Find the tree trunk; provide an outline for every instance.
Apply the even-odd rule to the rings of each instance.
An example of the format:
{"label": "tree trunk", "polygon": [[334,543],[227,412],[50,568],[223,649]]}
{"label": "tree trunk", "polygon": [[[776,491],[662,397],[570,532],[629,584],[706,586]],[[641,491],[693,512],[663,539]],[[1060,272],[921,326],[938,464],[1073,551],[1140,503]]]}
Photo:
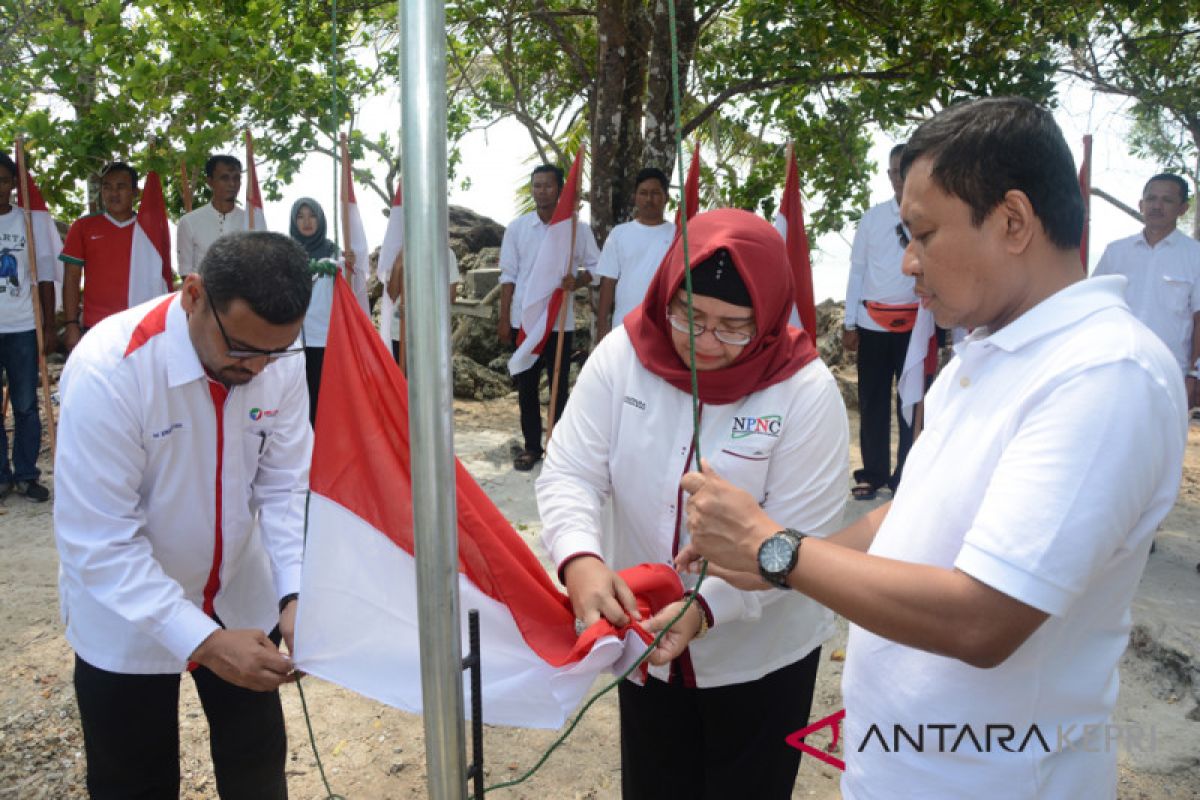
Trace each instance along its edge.
{"label": "tree trunk", "polygon": [[[675,167],[676,152],[675,139],[675,123],[671,65],[670,18],[667,0],[654,0],[652,18],[653,32],[648,73],[648,97],[646,105],[644,165],[659,167],[670,176]],[[695,50],[699,28],[696,18],[694,0],[680,0],[676,5],[678,40],[679,80],[681,97],[686,98],[687,78]]]}

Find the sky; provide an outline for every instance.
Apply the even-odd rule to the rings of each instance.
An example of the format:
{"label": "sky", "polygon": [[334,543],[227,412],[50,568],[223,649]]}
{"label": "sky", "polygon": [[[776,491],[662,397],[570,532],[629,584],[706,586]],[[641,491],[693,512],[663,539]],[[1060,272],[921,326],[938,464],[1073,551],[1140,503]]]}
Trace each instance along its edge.
{"label": "sky", "polygon": [[[1059,107],[1054,114],[1078,164],[1082,156],[1084,134],[1093,135],[1093,160],[1092,183],[1134,207],[1146,178],[1160,171],[1157,165],[1132,156],[1124,139],[1130,125],[1123,111],[1126,101],[1065,84],[1060,86]],[[461,143],[462,161],[457,175],[471,177],[468,188],[457,181],[450,188],[449,203],[464,206],[506,225],[516,214],[516,191],[528,177],[532,148],[524,128],[514,120],[501,120],[486,130],[471,132]],[[821,236],[812,246],[814,293],[819,303],[823,298],[844,299],[854,227],[849,223],[844,229]],[[328,217],[332,210],[332,167],[329,157],[316,155],[307,157],[292,184],[284,189],[282,200],[265,202],[268,227],[286,233],[288,213],[295,199],[308,195],[324,205]],[[1108,242],[1137,233],[1142,228],[1136,220],[1099,198],[1092,197],[1089,263],[1093,268]],[[874,162],[870,186],[872,204],[887,201],[892,192],[884,171],[893,138],[880,132],[875,135],[869,158]],[[381,242],[386,224],[383,201],[366,188],[357,188],[356,193],[368,240],[373,248]],[[393,124],[399,129],[400,109],[395,91],[372,101],[359,117],[378,126]],[[586,205],[581,216],[587,218]]]}

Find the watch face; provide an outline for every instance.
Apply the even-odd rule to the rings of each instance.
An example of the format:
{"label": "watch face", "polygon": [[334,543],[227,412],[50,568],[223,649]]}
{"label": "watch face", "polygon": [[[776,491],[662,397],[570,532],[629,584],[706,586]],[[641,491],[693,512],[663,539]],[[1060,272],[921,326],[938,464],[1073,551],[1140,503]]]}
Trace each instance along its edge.
{"label": "watch face", "polygon": [[762,546],[760,553],[760,568],[767,573],[778,574],[785,572],[791,564],[794,545],[785,538],[777,536],[767,540]]}

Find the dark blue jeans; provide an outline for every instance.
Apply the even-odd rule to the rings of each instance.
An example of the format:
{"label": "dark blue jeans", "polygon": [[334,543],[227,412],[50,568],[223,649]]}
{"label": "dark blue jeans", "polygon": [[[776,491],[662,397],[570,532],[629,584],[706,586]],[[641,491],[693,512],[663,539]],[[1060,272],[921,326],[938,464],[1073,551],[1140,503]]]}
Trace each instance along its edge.
{"label": "dark blue jeans", "polygon": [[36,330],[15,333],[0,333],[0,367],[5,373],[9,401],[14,417],[12,456],[10,465],[7,435],[4,425],[0,422],[0,482],[9,483],[15,480],[36,480],[40,474],[36,464],[41,442],[41,424],[37,406],[38,362]]}

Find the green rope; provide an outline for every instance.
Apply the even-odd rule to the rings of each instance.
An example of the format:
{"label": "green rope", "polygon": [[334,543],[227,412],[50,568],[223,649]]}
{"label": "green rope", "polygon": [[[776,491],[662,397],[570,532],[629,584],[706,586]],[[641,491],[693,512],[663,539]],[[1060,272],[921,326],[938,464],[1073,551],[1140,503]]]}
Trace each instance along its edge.
{"label": "green rope", "polygon": [[331,63],[332,91],[332,131],[331,135],[333,143],[333,241],[340,246],[339,231],[340,208],[339,203],[339,183],[340,147],[338,134],[340,127],[338,77],[338,13],[337,0],[332,0]]}

